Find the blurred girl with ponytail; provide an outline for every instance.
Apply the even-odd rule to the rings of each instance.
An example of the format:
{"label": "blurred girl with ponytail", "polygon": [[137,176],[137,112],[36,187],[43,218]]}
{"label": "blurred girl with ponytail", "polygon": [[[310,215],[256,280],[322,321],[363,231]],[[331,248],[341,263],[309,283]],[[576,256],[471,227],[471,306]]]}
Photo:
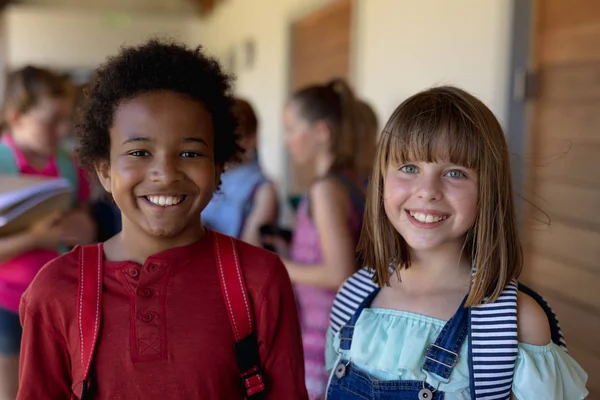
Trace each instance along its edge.
{"label": "blurred girl with ponytail", "polygon": [[288,258],[281,254],[295,287],[303,334],[307,388],[311,399],[323,398],[327,380],[324,364],[325,337],[329,322],[329,314],[336,291],[344,281],[356,271],[355,249],[361,228],[364,205],[364,195],[361,187],[358,154],[363,135],[357,101],[352,91],[344,81],[337,79],[327,84],[307,87],[293,94],[284,108],[285,142],[294,163],[300,166],[313,164],[316,175],[298,207],[294,232]]}

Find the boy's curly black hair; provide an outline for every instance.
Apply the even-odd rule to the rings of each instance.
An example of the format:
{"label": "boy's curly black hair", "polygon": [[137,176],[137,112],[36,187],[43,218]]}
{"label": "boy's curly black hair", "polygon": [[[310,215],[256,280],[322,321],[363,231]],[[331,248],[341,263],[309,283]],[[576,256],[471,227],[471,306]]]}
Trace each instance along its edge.
{"label": "boy's curly black hair", "polygon": [[122,102],[143,93],[161,90],[168,90],[185,95],[202,103],[212,116],[214,128],[214,144],[215,164],[220,165],[236,160],[240,149],[237,143],[237,123],[234,113],[234,98],[232,92],[232,78],[224,72],[216,60],[206,55],[200,46],[195,49],[190,49],[181,44],[154,39],[140,46],[123,48],[119,54],[109,59],[106,64],[97,69],[91,82],[85,93],[79,113],[79,122],[75,127],[75,133],[79,139],[78,156],[82,165],[93,171],[95,161],[110,160],[110,141],[109,130],[112,125],[115,111]]}

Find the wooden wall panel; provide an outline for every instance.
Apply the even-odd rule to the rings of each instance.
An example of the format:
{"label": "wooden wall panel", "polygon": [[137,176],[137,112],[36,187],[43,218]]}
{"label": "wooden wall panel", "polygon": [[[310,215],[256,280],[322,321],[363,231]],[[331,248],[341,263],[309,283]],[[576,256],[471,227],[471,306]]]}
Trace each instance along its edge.
{"label": "wooden wall panel", "polygon": [[[543,132],[544,138],[556,138],[579,142],[594,143],[600,144],[600,135],[597,134],[596,130],[600,125],[600,99],[596,101],[591,101],[583,103],[557,102],[550,102],[546,104],[539,104],[536,120],[537,129],[541,132]],[[600,48],[600,38],[597,46]]]}
{"label": "wooden wall panel", "polygon": [[600,203],[600,3],[596,0],[538,0],[534,31],[534,58],[531,63],[537,68],[538,89],[531,105],[531,135],[529,156],[524,163],[528,169],[529,180],[525,197],[547,212],[551,220],[550,227],[534,220],[542,214],[530,207],[526,218],[525,233],[526,264],[522,279],[544,295],[558,315],[571,353],[589,374],[588,388],[590,392],[589,399],[600,399],[600,346],[596,345],[600,333]]}
{"label": "wooden wall panel", "polygon": [[[568,266],[574,271],[578,268],[587,268],[595,270],[600,275],[597,265],[600,258],[600,230],[585,228],[574,222],[569,221],[565,222],[554,220],[549,227],[542,227],[532,228],[528,237],[528,241],[536,252],[547,256],[551,255],[561,260],[570,260],[572,265]],[[565,289],[575,289],[576,287],[565,286]],[[598,290],[600,293],[600,285]]]}
{"label": "wooden wall panel", "polygon": [[[550,216],[552,221],[567,221],[587,226],[600,226],[600,193],[589,185],[575,185],[571,182],[540,181],[535,192],[529,195],[528,199]],[[577,207],[573,207],[574,199],[576,199]]]}
{"label": "wooden wall panel", "polygon": [[[291,71],[290,88],[292,92],[308,85],[325,82],[336,77],[349,79],[351,26],[352,16],[352,0],[339,0],[295,22],[292,27]],[[304,192],[314,176],[314,167],[310,165],[295,166],[291,165],[291,194]]]}
{"label": "wooden wall panel", "polygon": [[[533,179],[537,182],[537,179],[543,179],[549,181],[571,182],[580,185],[588,185],[592,188],[597,188],[600,182],[600,144],[571,142],[568,138],[561,139],[547,138],[546,140],[537,142],[535,151],[536,155],[531,159],[526,160],[526,164],[534,175]],[[533,185],[534,191],[539,192],[538,185]],[[573,198],[573,206],[575,206],[577,199]]]}
{"label": "wooden wall panel", "polygon": [[596,100],[600,100],[600,61],[595,63],[560,65],[560,66],[549,65],[542,68],[539,73],[540,87],[540,97],[547,102],[565,103],[570,102],[585,103]]}
{"label": "wooden wall panel", "polygon": [[294,23],[292,27],[291,89],[294,90],[310,84],[319,83],[335,77],[348,78],[349,68],[350,40],[352,4],[351,0],[340,0]]}

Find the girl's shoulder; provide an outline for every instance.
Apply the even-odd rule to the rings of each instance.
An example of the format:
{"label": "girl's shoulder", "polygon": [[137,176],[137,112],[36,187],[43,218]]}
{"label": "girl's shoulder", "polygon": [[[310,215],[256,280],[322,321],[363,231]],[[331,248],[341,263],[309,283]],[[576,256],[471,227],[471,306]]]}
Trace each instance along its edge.
{"label": "girl's shoulder", "polygon": [[[488,316],[496,318],[502,309],[508,314],[518,316],[514,326],[518,329],[519,342],[535,344],[540,343],[546,344],[551,341],[566,350],[566,344],[556,315],[543,297],[533,290],[513,279],[506,287],[495,303],[485,303],[471,308],[471,314],[475,319],[471,321],[477,322]],[[330,327],[334,335],[350,320],[363,301],[380,287],[374,281],[375,270],[365,267],[355,273],[342,284],[335,297],[330,317]]]}
{"label": "girl's shoulder", "polygon": [[365,266],[348,278],[342,285],[338,291],[334,300],[330,317],[330,328],[335,335],[351,318],[364,300],[376,290],[380,288],[373,280],[375,271]]}

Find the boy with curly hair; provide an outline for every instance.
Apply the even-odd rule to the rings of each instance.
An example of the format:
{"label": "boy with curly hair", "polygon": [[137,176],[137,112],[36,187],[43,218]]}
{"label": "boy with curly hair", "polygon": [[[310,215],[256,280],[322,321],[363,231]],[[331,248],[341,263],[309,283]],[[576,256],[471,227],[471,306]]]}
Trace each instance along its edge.
{"label": "boy with curly hair", "polygon": [[[199,216],[217,188],[222,169],[238,152],[230,79],[215,61],[199,49],[191,50],[177,44],[153,40],[139,47],[126,48],[97,70],[89,90],[78,130],[80,160],[95,172],[122,212],[122,232],[99,245],[99,293],[102,299],[96,348],[87,353],[89,337],[84,336],[86,320],[78,311],[86,299],[78,294],[84,284],[80,269],[83,248],[75,249],[45,265],[23,297],[20,308],[23,333],[18,399],[75,399],[86,394],[85,399],[240,399],[249,394],[241,383],[238,350],[219,274],[220,256],[231,247],[216,252],[217,234],[202,226]],[[303,356],[296,307],[288,275],[277,255],[232,239],[246,285],[265,387],[264,399],[305,399]],[[84,352],[91,362],[91,367],[85,367]]]}

